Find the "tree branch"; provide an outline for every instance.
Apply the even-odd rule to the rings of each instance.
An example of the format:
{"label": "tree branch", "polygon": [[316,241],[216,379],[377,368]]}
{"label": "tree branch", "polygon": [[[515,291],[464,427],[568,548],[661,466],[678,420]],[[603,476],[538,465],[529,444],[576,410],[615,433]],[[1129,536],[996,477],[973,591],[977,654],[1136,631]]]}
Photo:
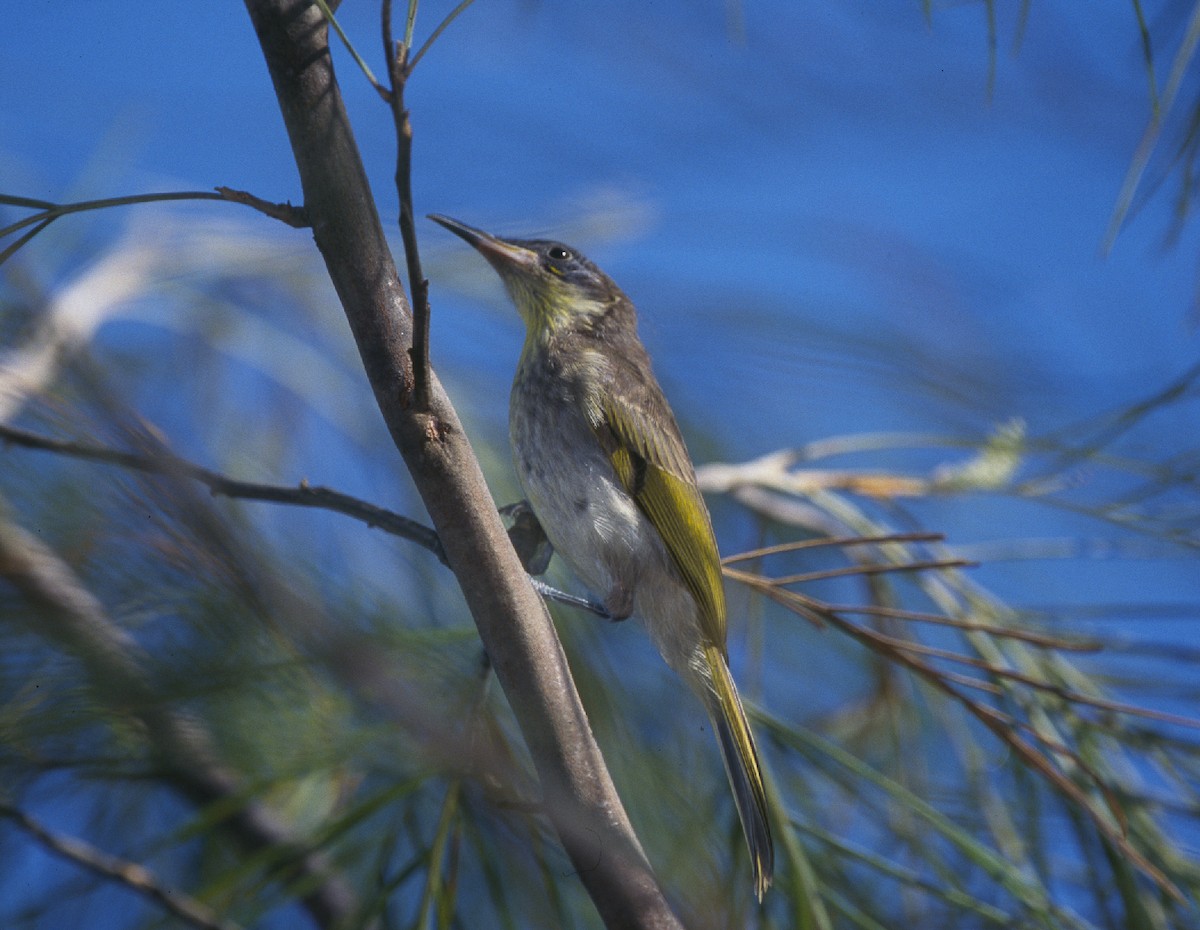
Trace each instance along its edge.
{"label": "tree branch", "polygon": [[[414,542],[434,554],[444,566],[449,564],[437,532],[423,524],[396,512],[327,487],[311,485],[304,481],[293,487],[237,480],[184,459],[157,445],[152,453],[129,452],[101,445],[56,439],[0,423],[0,442],[88,461],[94,461],[136,471],[198,482],[206,486],[213,495],[319,509],[342,514],[391,535]],[[526,502],[504,507],[500,512],[512,522],[507,533],[537,592],[546,599],[591,612],[605,618],[609,616],[603,607],[586,598],[555,589],[534,577],[543,573],[548,565],[552,550],[542,528]]]}
{"label": "tree branch", "polygon": [[202,930],[239,930],[239,925],[219,917],[209,908],[197,899],[165,886],[151,871],[138,863],[112,856],[83,841],[56,833],[15,807],[0,801],[0,815],[11,820],[49,850],[75,864],[102,877],[113,881],[158,904],[178,918]]}
{"label": "tree branch", "polygon": [[337,512],[394,535],[415,542],[444,560],[444,554],[436,533],[429,527],[395,512],[329,488],[301,483],[297,488],[236,480],[173,455],[164,450],[153,456],[115,449],[105,446],[56,439],[0,423],[0,441],[80,459],[105,463],[141,472],[186,478],[204,484],[212,494],[241,499],[282,503]]}
{"label": "tree branch", "polygon": [[412,318],[395,270],[332,69],[324,17],[308,0],[245,0],[275,88],[295,156],[314,237],[342,303],[380,409],[432,519],[537,768],[547,812],[589,894],[608,927],[680,927],[664,899],[604,765],[549,618],[509,542],[462,427],[438,380],[431,372],[427,408],[414,403]]}
{"label": "tree branch", "polygon": [[214,189],[223,200],[248,206],[293,228],[305,228],[310,225],[303,209],[294,207],[289,203],[276,203],[262,199],[248,192],[224,186],[219,186]]}
{"label": "tree branch", "polygon": [[4,194],[0,194],[0,204],[32,209],[39,211],[0,229],[0,240],[28,227],[33,227],[0,252],[0,265],[4,264],[10,257],[58,218],[71,214],[128,205],[187,200],[225,201],[245,205],[295,228],[305,227],[309,224],[303,210],[287,204],[272,203],[247,192],[221,186],[212,191],[165,192],[117,197],[63,204]]}

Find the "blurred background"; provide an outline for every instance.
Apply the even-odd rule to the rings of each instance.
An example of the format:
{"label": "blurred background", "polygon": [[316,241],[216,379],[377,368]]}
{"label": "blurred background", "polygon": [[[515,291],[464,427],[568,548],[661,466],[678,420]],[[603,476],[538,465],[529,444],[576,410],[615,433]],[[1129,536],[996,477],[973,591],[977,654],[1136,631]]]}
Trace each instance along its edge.
{"label": "blurred background", "polygon": [[[779,889],[756,909],[732,807],[706,724],[637,629],[562,610],[556,617],[596,731],[650,857],[689,926],[1198,926],[1196,730],[1200,611],[1196,293],[1200,226],[1190,214],[1200,108],[1200,6],[1188,2],[856,3],[550,3],[485,0],[464,11],[420,60],[406,92],[414,129],[414,204],[505,235],[562,238],[600,264],[638,304],[642,333],[707,486],[723,554],[810,537],[931,531],[945,543],[818,548],[737,566],[777,577],[871,563],[972,560],[973,568],[811,580],[790,591],[875,611],[819,627],[747,586],[731,586],[733,669],[756,712],[784,818]],[[8,444],[0,455],[0,637],[0,920],[7,926],[162,927],[163,905],[55,850],[33,825],[149,867],[162,882],[242,926],[352,926],[598,926],[535,806],[524,754],[449,572],[422,548],[335,513],[211,496],[201,485]],[[311,236],[230,204],[173,203],[114,208],[59,218],[0,265],[0,421],[41,435],[190,462],[248,482],[324,485],[423,521],[420,504],[388,439]],[[223,185],[298,205],[299,183],[262,55],[241,5],[57,2],[14,7],[0,36],[0,195],[58,203]],[[466,423],[499,504],[519,498],[507,451],[507,395],[523,332],[491,270],[461,242],[421,220],[421,252],[432,288],[432,360]],[[394,132],[386,107],[336,40],[338,74],[384,223],[395,229]],[[337,18],[377,75],[384,73],[376,3],[346,0]],[[427,1],[417,15],[420,42],[454,6]],[[330,874],[341,877],[354,903],[338,913]],[[725,470],[785,449],[769,468]],[[37,210],[0,206],[0,227]],[[1004,715],[999,736],[972,701]],[[1008,639],[996,628],[1016,627],[1048,641]],[[958,622],[933,627],[903,610]]]}

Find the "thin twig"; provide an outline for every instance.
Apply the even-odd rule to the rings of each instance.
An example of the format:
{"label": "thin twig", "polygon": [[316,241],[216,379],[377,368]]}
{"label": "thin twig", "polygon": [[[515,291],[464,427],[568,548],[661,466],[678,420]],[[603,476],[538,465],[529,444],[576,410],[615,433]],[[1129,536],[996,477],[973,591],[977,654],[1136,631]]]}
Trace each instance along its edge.
{"label": "thin twig", "polygon": [[290,202],[278,203],[265,200],[248,192],[219,185],[215,189],[222,199],[251,207],[267,216],[280,221],[294,228],[306,228],[311,225],[303,207],[295,207]]}
{"label": "thin twig", "polygon": [[176,917],[203,930],[240,930],[240,925],[220,917],[200,901],[182,892],[166,887],[150,870],[138,863],[111,855],[81,840],[53,832],[38,821],[10,804],[0,801],[0,815],[8,818],[49,850],[79,866],[104,878],[112,880],[159,905]]}
{"label": "thin twig", "polygon": [[415,28],[415,23],[418,5],[418,0],[408,0],[408,6],[405,21],[405,32],[403,41],[403,52],[406,61],[413,45]]}
{"label": "thin twig", "polygon": [[181,191],[121,196],[61,204],[0,194],[0,204],[33,208],[39,211],[0,229],[0,239],[34,224],[72,214],[115,207],[150,203],[194,200],[225,201],[244,204],[297,228],[309,225],[302,209],[288,204],[271,203],[246,192],[226,187],[218,187],[211,191]]}
{"label": "thin twig", "polygon": [[342,28],[329,4],[324,0],[315,0],[315,4],[319,7],[327,22],[331,25],[353,59],[368,80],[378,91],[383,92],[384,88],[376,78],[366,62],[357,51]]}
{"label": "thin twig", "polygon": [[0,265],[3,265],[14,254],[22,248],[37,235],[43,231],[53,222],[56,217],[52,216],[43,220],[34,226],[4,249],[0,254]]}
{"label": "thin twig", "polygon": [[1093,640],[1075,641],[1022,629],[970,620],[939,614],[880,605],[832,604],[826,605],[830,611],[845,614],[858,614],[947,626],[964,631],[987,633],[992,636],[1022,641],[1048,649],[1078,652],[1098,652],[1104,648],[1100,642]]}
{"label": "thin twig", "polygon": [[[747,584],[804,617],[830,624],[895,662],[908,668],[937,689],[958,702],[1028,766],[1042,775],[1050,784],[1088,816],[1100,833],[1171,897],[1180,902],[1185,900],[1179,888],[1139,850],[1131,844],[1121,828],[1106,820],[1093,805],[1085,790],[1034,746],[1017,734],[1012,718],[991,706],[972,699],[954,687],[954,683],[995,693],[993,684],[941,670],[924,662],[917,654],[921,649],[899,648],[888,636],[847,621],[820,601],[777,586],[766,580],[746,573],[736,572]],[[1105,793],[1105,800],[1111,809],[1115,801],[1104,785],[1096,783],[1094,787]],[[1115,812],[1113,816],[1119,820],[1121,815]]]}
{"label": "thin twig", "polygon": [[875,536],[857,536],[823,537],[789,542],[755,549],[722,558],[722,564],[728,565],[773,555],[787,553],[815,548],[833,547],[840,548],[863,545],[879,545],[891,543],[925,543],[938,542],[944,539],[943,534],[926,532],[883,534]]}
{"label": "thin twig", "polygon": [[27,448],[48,451],[80,459],[102,462],[147,473],[184,477],[204,484],[213,494],[234,498],[285,503],[337,512],[389,533],[415,542],[445,560],[437,534],[427,526],[397,513],[329,488],[302,483],[293,487],[238,481],[168,453],[152,456],[122,451],[99,445],[55,439],[0,423],[0,440]]}
{"label": "thin twig", "polygon": [[[1123,702],[1088,695],[1018,671],[1001,667],[984,659],[867,629],[838,617],[840,628],[858,638],[869,638],[876,644],[955,662],[1013,681],[1055,696],[1065,701],[1106,711],[1200,730],[1200,719],[1141,707]],[[841,613],[865,613],[902,618],[940,621],[966,629],[978,629],[981,625],[967,626],[961,623],[948,623],[953,619],[927,614],[915,615],[911,612],[894,609],[827,604],[799,594],[819,607],[822,617],[835,617]],[[765,585],[781,587],[781,580],[752,576],[755,580],[752,586],[765,591]],[[1029,640],[1030,636],[1014,636],[1013,632],[992,626],[988,632]],[[746,575],[740,572],[726,572],[729,576],[746,583]],[[1059,641],[1050,640],[1055,649]]]}
{"label": "thin twig", "polygon": [[158,202],[186,200],[224,200],[223,195],[210,191],[182,191],[124,196],[61,204],[0,194],[0,204],[24,207],[34,206],[39,212],[24,218],[0,229],[0,239],[26,227],[48,219],[54,219],[64,215],[119,206]]}
{"label": "thin twig", "polygon": [[1134,197],[1161,134],[1165,121],[1165,117],[1173,105],[1177,94],[1189,72],[1190,65],[1200,43],[1200,3],[1193,8],[1162,93],[1156,102],[1151,117],[1129,165],[1102,244],[1104,254],[1111,250],[1132,206]]}
{"label": "thin twig", "polygon": [[1182,715],[1140,707],[1123,702],[1088,695],[1016,670],[999,667],[985,659],[970,656],[893,637],[886,637],[896,648],[917,651],[935,658],[941,658],[984,671],[999,678],[1004,678],[1057,697],[1072,704],[1092,707],[1104,711],[1143,718],[1193,729],[1200,729],[1200,719]]}
{"label": "thin twig", "polygon": [[472,4],[475,0],[462,0],[439,24],[416,52],[411,57],[408,68],[410,73],[435,42],[454,20]]}
{"label": "thin twig", "polygon": [[[1016,733],[1010,716],[989,705],[969,699],[949,684],[951,676],[923,662],[904,650],[888,650],[888,655],[894,660],[908,667],[935,687],[956,700],[1023,761],[1049,781],[1057,790],[1085,812],[1100,832],[1165,892],[1179,902],[1185,900],[1179,888],[1139,850],[1131,844],[1121,829],[1106,821],[1094,807],[1085,790],[1035,747]],[[873,638],[877,635],[860,627],[854,627],[860,638]],[[1105,797],[1111,809],[1112,797]],[[1103,791],[1105,786],[1097,784],[1097,788]]]}
{"label": "thin twig", "polygon": [[[416,232],[411,181],[413,132],[409,112],[405,105],[405,87],[411,71],[408,61],[409,45],[402,43],[389,48],[389,74],[391,85],[388,100],[392,111],[397,143],[395,182],[399,199],[399,223],[404,248],[413,315],[413,343],[410,351],[413,373],[413,397],[416,410],[428,410],[430,370],[430,312],[427,281],[423,275]],[[411,17],[415,11],[410,4],[408,28],[411,28]]]}
{"label": "thin twig", "polygon": [[[381,7],[381,30],[383,41],[384,60],[390,63],[396,52],[396,46],[393,35],[392,12],[393,0],[382,0]],[[391,89],[379,84],[379,92],[385,101],[390,101]]]}
{"label": "thin twig", "polygon": [[4,263],[58,218],[70,214],[118,206],[161,201],[188,200],[224,200],[221,195],[211,192],[174,192],[160,194],[138,195],[64,204],[59,204],[0,194],[0,204],[27,207],[32,206],[39,211],[0,229],[0,240],[28,227],[32,228],[0,252],[0,266]]}
{"label": "thin twig", "polygon": [[893,564],[863,564],[796,574],[774,578],[763,578],[770,583],[781,586],[840,577],[848,577],[934,570],[957,569],[968,567],[974,567],[976,563],[961,559],[945,559]]}
{"label": "thin twig", "polygon": [[0,266],[57,218],[71,214],[138,204],[192,200],[223,201],[243,204],[295,228],[309,226],[304,210],[287,203],[281,204],[269,202],[246,192],[218,186],[214,191],[185,191],[123,196],[61,204],[10,195],[0,194],[0,204],[33,209],[38,211],[0,229],[0,240],[30,226],[34,228],[0,252]]}

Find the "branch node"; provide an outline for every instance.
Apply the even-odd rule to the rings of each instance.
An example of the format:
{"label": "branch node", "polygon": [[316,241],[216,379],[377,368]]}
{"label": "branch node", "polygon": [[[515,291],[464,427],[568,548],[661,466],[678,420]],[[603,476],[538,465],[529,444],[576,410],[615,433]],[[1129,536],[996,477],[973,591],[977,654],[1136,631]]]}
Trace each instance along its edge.
{"label": "branch node", "polygon": [[306,228],[312,226],[304,207],[295,207],[290,202],[276,203],[265,200],[248,192],[218,185],[215,190],[224,200],[248,206],[293,228]]}

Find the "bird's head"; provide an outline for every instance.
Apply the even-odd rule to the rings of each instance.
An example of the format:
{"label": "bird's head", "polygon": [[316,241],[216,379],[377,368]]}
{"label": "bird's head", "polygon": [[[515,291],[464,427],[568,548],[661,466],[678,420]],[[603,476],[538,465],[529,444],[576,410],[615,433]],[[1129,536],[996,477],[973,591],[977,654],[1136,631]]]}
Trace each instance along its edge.
{"label": "bird's head", "polygon": [[525,323],[530,336],[545,336],[562,329],[589,329],[608,314],[615,304],[629,301],[614,282],[601,270],[571,247],[549,240],[502,239],[448,217],[434,214],[429,218],[461,237],[483,255],[499,275]]}

